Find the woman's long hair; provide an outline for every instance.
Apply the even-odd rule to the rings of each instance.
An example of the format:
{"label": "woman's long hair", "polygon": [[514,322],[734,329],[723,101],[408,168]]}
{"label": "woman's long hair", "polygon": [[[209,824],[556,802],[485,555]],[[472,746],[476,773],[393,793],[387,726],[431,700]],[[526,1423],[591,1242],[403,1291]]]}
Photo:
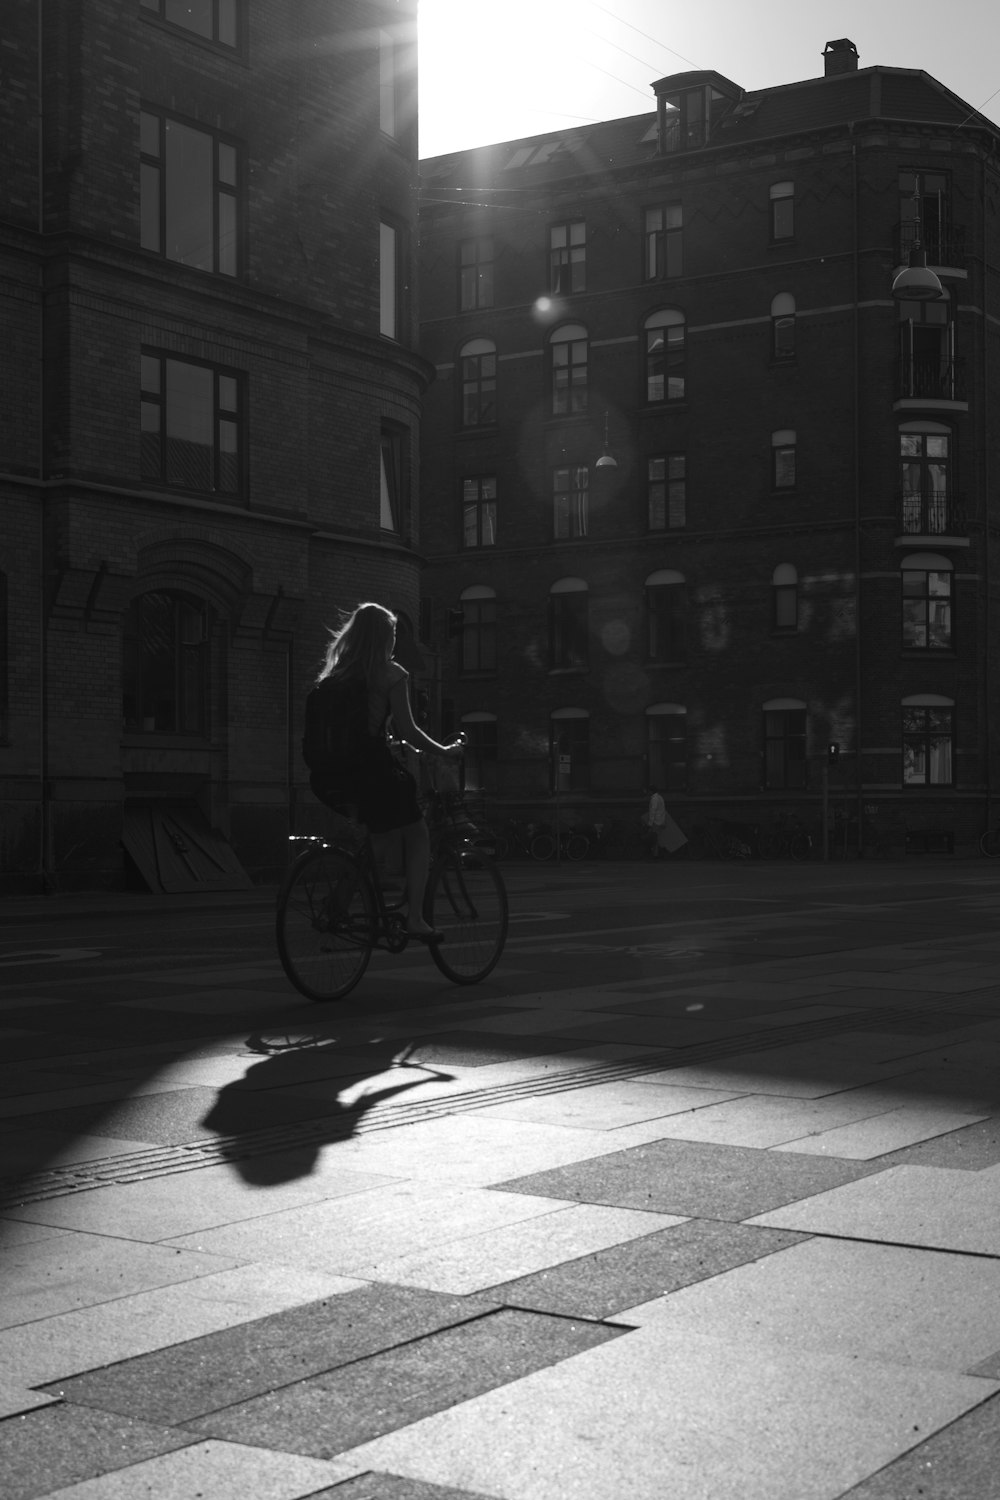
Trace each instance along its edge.
{"label": "woman's long hair", "polygon": [[384,667],[387,657],[387,647],[392,641],[396,625],[396,617],[391,611],[376,603],[366,602],[358,605],[338,630],[332,634],[326,652],[323,666],[317,678],[318,683],[332,675],[341,676],[361,672],[369,684],[380,667]]}

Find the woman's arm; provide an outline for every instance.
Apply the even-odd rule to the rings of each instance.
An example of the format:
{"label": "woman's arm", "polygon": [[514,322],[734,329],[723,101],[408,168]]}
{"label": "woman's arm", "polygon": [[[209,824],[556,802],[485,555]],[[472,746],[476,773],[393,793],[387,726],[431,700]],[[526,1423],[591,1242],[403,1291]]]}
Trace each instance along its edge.
{"label": "woman's arm", "polygon": [[405,741],[417,749],[436,754],[451,755],[459,754],[464,746],[460,739],[448,745],[439,744],[424,732],[416,723],[413,717],[408,690],[408,673],[394,661],[390,666],[389,704],[395,729]]}

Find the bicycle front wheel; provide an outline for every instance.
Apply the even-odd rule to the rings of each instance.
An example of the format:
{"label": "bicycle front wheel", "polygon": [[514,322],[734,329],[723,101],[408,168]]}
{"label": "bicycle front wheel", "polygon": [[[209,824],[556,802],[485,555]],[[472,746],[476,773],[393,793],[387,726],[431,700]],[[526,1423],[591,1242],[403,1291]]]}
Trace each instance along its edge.
{"label": "bicycle front wheel", "polygon": [[1000,857],[1000,825],[996,828],[987,830],[982,835],[979,842],[980,851],[983,856],[993,858]]}
{"label": "bicycle front wheel", "polygon": [[291,983],[308,998],[319,1002],[342,999],[358,984],[368,965],[374,944],[375,920],[374,900],[369,880],[356,860],[344,850],[319,846],[303,855],[289,870],[278,896],[276,937],[280,961]]}
{"label": "bicycle front wheel", "polygon": [[590,847],[588,838],[579,832],[568,835],[564,847],[565,856],[571,861],[577,861],[586,857]]}
{"label": "bicycle front wheel", "polygon": [[530,845],[530,854],[535,860],[546,861],[554,856],[556,847],[555,840],[551,835],[544,833],[538,833],[532,839]]}
{"label": "bicycle front wheel", "polygon": [[450,851],[433,867],[429,878],[425,907],[425,917],[432,927],[444,934],[443,942],[430,947],[432,957],[443,974],[457,984],[473,984],[485,978],[496,965],[504,948],[508,926],[508,902],[502,877],[491,859],[476,849]]}

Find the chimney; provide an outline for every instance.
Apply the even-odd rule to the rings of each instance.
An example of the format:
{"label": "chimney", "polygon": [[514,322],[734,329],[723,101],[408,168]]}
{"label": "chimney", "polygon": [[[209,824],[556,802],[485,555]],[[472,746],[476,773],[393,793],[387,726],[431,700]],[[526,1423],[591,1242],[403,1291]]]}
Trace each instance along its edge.
{"label": "chimney", "polygon": [[859,60],[857,48],[853,42],[845,38],[827,42],[823,54],[825,66],[825,77],[837,76],[858,71]]}

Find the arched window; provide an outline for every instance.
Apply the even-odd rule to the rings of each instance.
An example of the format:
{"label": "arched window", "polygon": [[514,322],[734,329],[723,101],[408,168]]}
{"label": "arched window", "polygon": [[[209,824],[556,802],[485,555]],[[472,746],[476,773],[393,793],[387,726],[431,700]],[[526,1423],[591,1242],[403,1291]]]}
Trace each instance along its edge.
{"label": "arched window", "polygon": [[685,321],[683,313],[675,309],[663,309],[650,314],[644,321],[645,349],[645,366],[644,370],[646,401],[651,404],[684,400],[686,392],[685,369]]}
{"label": "arched window", "polygon": [[903,533],[907,535],[944,535],[954,524],[954,497],[951,491],[951,429],[940,423],[928,421],[902,423],[899,428],[900,477]]}
{"label": "arched window", "polygon": [[468,674],[492,673],[497,669],[497,642],[496,595],[492,588],[480,585],[466,588],[460,596],[463,618],[461,641],[461,672]]}
{"label": "arched window", "polygon": [[918,694],[904,698],[901,703],[902,725],[902,782],[906,786],[951,785],[954,779],[954,699],[933,694]]}
{"label": "arched window", "polygon": [[687,711],[685,707],[674,703],[658,703],[646,708],[648,782],[662,791],[684,791],[687,784]]}
{"label": "arched window", "polygon": [[951,562],[943,556],[931,552],[907,555],[901,560],[902,608],[902,643],[904,648],[925,651],[950,651],[953,645],[953,571]]}
{"label": "arched window", "polygon": [[795,299],[790,293],[778,293],[771,301],[772,357],[777,360],[793,359],[795,355]]}
{"label": "arched window", "polygon": [[589,712],[584,708],[568,707],[555,710],[550,717],[550,784],[553,791],[583,791],[589,788],[590,776]]}
{"label": "arched window", "polygon": [[588,336],[585,328],[578,324],[567,324],[553,331],[549,341],[552,415],[560,416],[586,412],[588,399]]}
{"label": "arched window", "polygon": [[791,429],[781,429],[771,433],[771,470],[772,490],[794,489],[796,482],[796,431]]}
{"label": "arched window", "polygon": [[464,758],[464,790],[494,793],[498,790],[497,761],[498,755],[497,718],[495,714],[484,712],[471,712],[461,716],[461,730],[465,734],[467,743]]}
{"label": "arched window", "polygon": [[658,662],[682,661],[685,656],[685,635],[686,589],[684,575],[673,570],[657,570],[645,579],[646,629],[647,656],[650,661]]}
{"label": "arched window", "polygon": [[589,530],[589,468],[585,466],[559,467],[553,471],[553,536],[557,540],[586,537]]}
{"label": "arched window", "polygon": [[461,421],[463,427],[477,427],[493,424],[496,420],[496,383],[497,357],[495,344],[488,339],[479,338],[467,342],[461,349],[459,359],[461,382]]}
{"label": "arched window", "polygon": [[806,786],[806,704],[801,700],[789,698],[770,699],[762,705],[763,729],[764,786],[768,790],[800,789]]}
{"label": "arched window", "polygon": [[796,568],[790,564],[782,564],[775,568],[772,578],[773,604],[773,625],[775,630],[796,631],[798,624],[798,577]]}
{"label": "arched window", "polygon": [[550,593],[550,670],[584,670],[588,665],[589,651],[588,589],[584,580],[573,577],[565,577],[553,584]]}
{"label": "arched window", "polygon": [[769,189],[770,211],[770,223],[771,241],[791,240],[794,234],[794,182],[786,181],[772,184]]}
{"label": "arched window", "polygon": [[163,590],[145,593],[133,599],[125,614],[123,634],[123,721],[126,731],[204,736],[208,733],[207,715],[210,643],[212,619],[208,606],[201,600],[187,593]]}

